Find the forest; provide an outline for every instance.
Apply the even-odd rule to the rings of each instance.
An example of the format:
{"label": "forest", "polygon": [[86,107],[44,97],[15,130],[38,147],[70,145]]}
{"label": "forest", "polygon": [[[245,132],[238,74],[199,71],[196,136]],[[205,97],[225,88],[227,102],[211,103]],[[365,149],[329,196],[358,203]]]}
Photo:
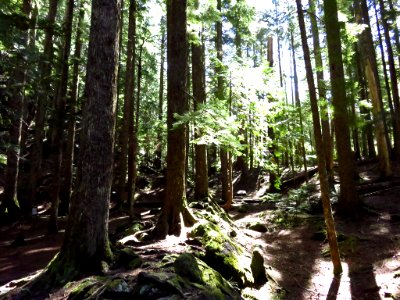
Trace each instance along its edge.
{"label": "forest", "polygon": [[0,9],[0,299],[261,299],[400,299],[400,104],[399,87],[400,65],[399,2],[394,0],[22,0],[1,0]]}

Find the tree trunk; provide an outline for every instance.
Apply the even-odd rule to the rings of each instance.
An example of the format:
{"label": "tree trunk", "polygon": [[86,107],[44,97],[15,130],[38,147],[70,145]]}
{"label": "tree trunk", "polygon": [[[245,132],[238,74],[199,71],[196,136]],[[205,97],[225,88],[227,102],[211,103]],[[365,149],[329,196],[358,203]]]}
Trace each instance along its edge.
{"label": "tree trunk", "polygon": [[344,215],[353,216],[357,214],[360,203],[356,190],[354,181],[355,167],[355,163],[351,151],[347,104],[343,66],[339,24],[337,14],[337,5],[336,0],[332,1],[324,0],[324,13],[327,37],[328,53],[330,72],[330,77],[332,89],[332,101],[334,109],[334,123],[336,139],[336,148],[338,157],[340,184],[339,209]]}
{"label": "tree trunk", "polygon": [[324,77],[323,64],[322,56],[319,37],[319,30],[316,13],[315,4],[315,0],[309,0],[311,26],[312,30],[315,65],[317,77],[317,84],[319,99],[320,103],[323,103],[321,110],[321,115],[322,135],[325,147],[324,148],[326,165],[329,181],[333,184],[333,142],[332,137],[330,133],[330,120],[328,112],[328,102],[326,98],[326,89]]}
{"label": "tree trunk", "polygon": [[160,82],[159,91],[158,116],[158,120],[160,124],[157,133],[157,137],[158,143],[156,151],[155,168],[160,170],[162,166],[162,153],[163,149],[162,134],[162,129],[161,125],[163,120],[163,115],[164,93],[164,75],[165,53],[165,41],[166,37],[165,32],[165,17],[162,17],[160,23],[161,37],[161,41],[160,46],[161,44],[160,55],[160,76],[159,78]]}
{"label": "tree trunk", "polygon": [[367,6],[365,0],[355,0],[355,10],[357,23],[367,25],[360,36],[359,43],[359,49],[361,54],[369,89],[370,95],[372,100],[373,112],[378,150],[379,165],[381,174],[383,177],[391,176],[392,172],[390,164],[388,141],[386,135],[384,120],[384,115],[380,88],[375,51],[373,44],[372,36],[371,32]]}
{"label": "tree trunk", "polygon": [[173,128],[173,126],[176,121],[175,114],[183,115],[188,109],[188,104],[186,90],[187,80],[186,78],[187,74],[188,46],[186,30],[186,12],[187,4],[186,0],[171,0],[167,2],[167,55],[168,67],[167,71],[168,85],[168,95],[167,123],[168,129],[167,142],[168,146],[167,151],[167,172],[165,198],[163,204],[161,213],[154,234],[162,239],[168,234],[180,235],[181,231],[181,214],[183,214],[185,225],[190,225],[194,220],[185,220],[186,198],[185,182],[186,160],[186,126],[183,124]]}
{"label": "tree trunk", "polygon": [[64,22],[64,27],[65,39],[63,44],[61,62],[61,68],[60,81],[58,82],[58,86],[55,103],[54,120],[54,124],[52,124],[52,130],[50,155],[52,159],[53,168],[52,166],[53,177],[51,187],[50,195],[52,203],[51,212],[48,229],[49,233],[57,233],[58,229],[57,222],[61,187],[62,159],[64,136],[64,127],[67,92],[69,69],[69,59],[71,47],[72,29],[73,13],[75,4],[75,0],[69,0],[66,8]]}
{"label": "tree trunk", "polygon": [[[334,272],[335,276],[340,276],[342,269],[339,250],[331,207],[329,196],[329,188],[328,177],[326,171],[326,161],[325,163],[326,154],[323,147],[325,147],[321,131],[320,119],[318,109],[318,103],[313,75],[309,49],[307,42],[307,38],[302,5],[300,0],[296,0],[301,36],[303,49],[307,80],[309,91],[312,110],[313,124],[317,155],[318,165],[320,180],[321,195],[326,226],[327,228],[327,233],[331,257],[334,268]],[[326,15],[329,11],[325,10]],[[330,11],[330,13],[337,12],[335,11]],[[336,5],[332,6],[334,10]],[[337,2],[335,0],[329,2]]]}
{"label": "tree trunk", "polygon": [[[372,158],[376,157],[374,142],[372,125],[370,111],[363,106],[360,106],[360,114],[365,116],[366,124],[363,129],[363,156]],[[355,45],[354,50],[355,54],[356,74],[356,79],[360,86],[359,91],[359,96],[360,100],[367,100],[368,96],[367,95],[367,89],[365,79],[365,75],[363,69],[361,65],[361,59],[357,45]]]}
{"label": "tree trunk", "polygon": [[137,168],[138,139],[139,125],[140,99],[141,95],[142,63],[142,58],[143,46],[145,41],[144,39],[141,46],[140,46],[138,59],[137,84],[136,105],[134,109],[135,110],[134,115],[133,122],[133,128],[130,141],[129,142],[128,170],[128,195],[129,209],[131,218],[135,217],[134,216],[134,197],[136,188]]}
{"label": "tree trunk", "polygon": [[64,215],[68,214],[73,184],[73,172],[75,139],[75,131],[77,107],[77,102],[79,95],[79,71],[82,48],[82,23],[85,17],[84,0],[80,0],[78,21],[77,25],[75,41],[75,51],[73,57],[73,63],[72,80],[69,101],[68,127],[67,136],[67,146],[63,158],[63,183],[61,187],[60,201],[60,214]]}
{"label": "tree trunk", "polygon": [[[303,163],[305,173],[307,174],[307,166],[306,151],[305,147],[304,134],[303,117],[300,100],[298,79],[297,70],[296,58],[295,47],[294,41],[293,30],[290,31],[291,39],[292,57],[293,71],[294,91],[295,101],[298,113],[300,126],[300,135],[301,133],[300,144],[301,152]],[[306,181],[308,182],[308,178]]]}
{"label": "tree trunk", "polygon": [[113,159],[113,143],[114,136],[118,61],[120,6],[120,0],[93,0],[89,44],[86,85],[86,95],[87,99],[84,110],[83,127],[83,134],[80,159],[81,169],[76,197],[72,201],[67,227],[62,247],[57,257],[51,262],[46,271],[39,279],[37,286],[44,285],[48,288],[52,285],[71,280],[81,274],[91,274],[103,271],[103,262],[109,262],[112,256],[108,238],[108,230],[109,208],[112,181]]}
{"label": "tree trunk", "polygon": [[123,116],[123,122],[120,137],[120,141],[121,151],[119,161],[119,180],[117,205],[120,206],[124,203],[128,202],[130,194],[130,187],[127,181],[127,171],[134,140],[133,134],[134,124],[134,111],[135,97],[134,92],[135,88],[135,80],[136,40],[136,0],[130,0],[129,9],[128,41],[127,48],[126,74],[125,83],[124,105]]}
{"label": "tree trunk", "polygon": [[[194,109],[198,110],[200,105],[205,104],[206,98],[205,75],[204,77],[205,71],[203,47],[202,44],[192,43],[192,81],[193,87]],[[205,144],[195,144],[195,199],[200,200],[205,200],[208,196],[208,177],[207,154],[207,148]],[[203,133],[195,129],[195,138],[200,138]]]}
{"label": "tree trunk", "polygon": [[32,146],[32,157],[30,175],[30,190],[29,194],[31,204],[35,203],[37,189],[42,172],[41,167],[43,157],[43,143],[45,135],[45,122],[46,112],[49,101],[51,78],[51,70],[53,66],[53,59],[54,53],[53,46],[54,26],[58,5],[58,0],[51,0],[47,17],[46,22],[48,25],[45,30],[45,36],[43,52],[39,63],[40,81],[39,88],[36,96],[37,102],[37,110],[35,118],[34,142]]}
{"label": "tree trunk", "polygon": [[394,114],[392,115],[394,124],[393,134],[394,144],[394,156],[396,160],[400,160],[400,105],[398,83],[397,72],[395,64],[392,44],[389,30],[389,26],[387,20],[388,19],[386,10],[383,1],[379,0],[379,2],[381,13],[381,21],[383,26],[387,53],[389,66],[391,86],[392,88],[394,108]]}

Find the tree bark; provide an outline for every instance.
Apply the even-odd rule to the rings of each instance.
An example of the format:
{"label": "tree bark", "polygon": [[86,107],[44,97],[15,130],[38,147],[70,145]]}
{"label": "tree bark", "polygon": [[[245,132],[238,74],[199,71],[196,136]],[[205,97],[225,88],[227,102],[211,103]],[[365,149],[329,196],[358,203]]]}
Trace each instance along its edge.
{"label": "tree bark", "polygon": [[361,34],[359,41],[359,49],[361,54],[367,80],[373,108],[372,110],[375,127],[378,150],[379,165],[381,174],[383,177],[391,176],[392,172],[390,164],[388,141],[386,135],[384,120],[384,115],[381,95],[380,84],[377,67],[376,56],[371,33],[367,6],[365,0],[355,0],[356,23],[368,25]]}
{"label": "tree bark", "polygon": [[165,53],[165,41],[166,37],[165,30],[165,17],[162,17],[160,24],[161,35],[160,50],[160,71],[159,82],[160,86],[159,87],[158,120],[160,124],[157,133],[157,137],[158,143],[156,151],[156,155],[155,164],[156,169],[161,169],[162,165],[162,154],[163,150],[162,133],[162,129],[161,125],[163,120],[163,116],[164,94],[164,75]]}
{"label": "tree bark", "polygon": [[124,203],[128,202],[130,194],[130,187],[127,180],[127,173],[129,161],[128,160],[131,155],[130,150],[132,150],[134,140],[133,136],[134,122],[134,109],[135,97],[134,93],[135,89],[135,78],[136,70],[135,66],[136,54],[136,0],[130,0],[129,11],[128,39],[127,50],[126,72],[125,85],[123,122],[120,137],[120,141],[121,151],[119,161],[119,176],[118,199],[118,205],[120,206]]}
{"label": "tree bark", "polygon": [[73,13],[75,5],[75,0],[69,0],[66,8],[64,20],[64,25],[63,29],[65,33],[64,41],[62,50],[60,82],[58,82],[58,86],[55,103],[54,120],[54,124],[52,124],[52,130],[50,155],[52,159],[53,168],[52,166],[53,177],[51,187],[50,195],[52,203],[48,229],[49,233],[57,233],[58,229],[57,220],[59,212],[60,193],[62,181],[62,162],[63,148],[65,125],[64,127],[66,103],[69,71],[69,59],[71,47],[72,29]]}
{"label": "tree bark", "polygon": [[304,134],[303,117],[300,100],[299,91],[299,87],[297,71],[296,55],[295,50],[294,39],[293,30],[290,31],[291,38],[292,58],[293,70],[294,92],[295,103],[296,105],[299,119],[300,127],[300,131],[301,137],[299,142],[300,144],[302,159],[303,164],[305,173],[307,174],[307,166],[306,151],[305,147]]}
{"label": "tree bark", "polygon": [[[206,100],[205,71],[203,47],[200,40],[198,43],[192,43],[192,81],[193,87],[194,109],[198,110],[200,105],[205,104]],[[195,144],[195,198],[198,200],[205,200],[208,196],[208,177],[207,154],[207,148],[205,144]],[[202,133],[195,129],[195,138],[201,137]]]}
{"label": "tree bark", "polygon": [[68,121],[67,138],[67,146],[63,158],[63,182],[61,188],[60,201],[60,214],[63,215],[68,214],[72,190],[73,184],[73,168],[74,162],[75,134],[77,105],[79,94],[79,71],[82,48],[82,30],[83,32],[82,24],[85,14],[84,3],[85,5],[85,0],[80,0],[78,20],[76,31],[75,44],[75,49],[73,57],[72,84],[71,82],[69,101],[68,105],[69,107]]}
{"label": "tree bark", "polygon": [[176,121],[175,114],[183,115],[188,109],[188,104],[186,91],[187,77],[188,46],[186,29],[187,21],[186,11],[187,5],[187,0],[171,0],[167,2],[167,55],[168,67],[167,71],[168,85],[167,99],[168,97],[167,118],[168,133],[167,136],[167,172],[165,196],[161,213],[154,233],[157,237],[164,238],[168,234],[179,235],[181,232],[181,215],[183,214],[185,225],[191,225],[194,220],[185,219],[185,207],[186,197],[185,182],[186,178],[185,174],[186,168],[186,126],[183,124],[173,128],[173,126]]}
{"label": "tree bark", "polygon": [[319,37],[319,31],[316,13],[315,4],[315,0],[309,0],[310,13],[310,17],[312,32],[315,64],[317,79],[317,84],[319,100],[323,104],[321,108],[321,115],[322,135],[325,147],[324,147],[326,166],[329,180],[332,184],[333,180],[333,142],[332,137],[330,133],[331,130],[330,125],[330,120],[328,112],[328,102],[326,96],[326,90],[324,77],[323,64],[320,42]]}
{"label": "tree bark", "polygon": [[389,30],[389,26],[387,21],[388,17],[383,1],[379,0],[379,4],[381,13],[381,21],[383,26],[387,53],[388,57],[389,68],[390,76],[390,80],[392,89],[394,109],[394,114],[392,114],[394,126],[393,130],[394,148],[394,156],[396,160],[400,160],[400,102],[398,84],[397,72],[395,64],[393,49]]}
{"label": "tree bark", "polygon": [[349,122],[348,117],[346,93],[344,75],[340,34],[340,29],[338,21],[336,0],[332,1],[324,0],[324,15],[327,37],[328,53],[330,72],[330,78],[332,89],[332,101],[334,109],[334,123],[336,139],[336,148],[338,157],[340,185],[339,209],[344,215],[351,216],[355,216],[358,212],[360,202],[356,191],[354,179],[355,169],[355,163],[351,152]]}
{"label": "tree bark", "polygon": [[102,262],[109,262],[112,256],[108,238],[108,229],[109,209],[112,180],[115,115],[117,88],[120,6],[120,0],[93,0],[88,55],[86,85],[86,102],[84,110],[82,140],[80,161],[81,169],[76,197],[72,200],[69,218],[63,243],[59,255],[51,262],[46,271],[38,280],[37,286],[60,284],[60,280],[69,281],[81,274],[92,274],[101,272],[103,268]]}
{"label": "tree bark", "polygon": [[31,182],[30,187],[30,204],[34,203],[36,199],[36,192],[42,172],[41,173],[41,168],[43,157],[43,143],[45,135],[45,125],[47,106],[49,105],[49,101],[51,78],[51,72],[53,65],[54,50],[53,45],[54,27],[58,6],[58,0],[50,0],[50,4],[48,14],[46,20],[47,25],[45,29],[45,36],[43,52],[39,63],[40,81],[39,89],[37,93],[37,110],[35,118],[35,127],[34,142],[32,148],[32,162],[30,174],[30,178]]}

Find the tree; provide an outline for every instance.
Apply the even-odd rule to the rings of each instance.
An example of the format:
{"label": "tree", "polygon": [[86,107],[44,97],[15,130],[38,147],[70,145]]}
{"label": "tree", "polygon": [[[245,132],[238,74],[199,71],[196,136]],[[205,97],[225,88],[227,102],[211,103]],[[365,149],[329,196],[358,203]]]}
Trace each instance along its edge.
{"label": "tree", "polygon": [[357,213],[360,203],[356,190],[354,181],[355,167],[354,160],[351,152],[349,127],[345,84],[341,45],[340,30],[338,19],[337,5],[336,1],[324,0],[324,16],[327,38],[329,66],[332,95],[332,101],[334,109],[334,122],[336,142],[336,148],[338,157],[339,167],[340,186],[339,209],[344,215],[353,216]]}
{"label": "tree", "polygon": [[319,31],[316,12],[314,0],[309,0],[310,14],[310,18],[312,31],[315,66],[317,78],[318,95],[320,100],[323,104],[321,111],[321,120],[323,140],[325,145],[324,149],[326,160],[326,166],[328,174],[329,180],[333,182],[333,143],[330,131],[331,131],[328,110],[328,105],[326,97],[326,88],[324,82],[324,76],[322,54],[322,50],[320,46],[319,35]]}
{"label": "tree", "polygon": [[[216,96],[218,100],[222,101],[225,97],[224,98],[225,90],[225,83],[223,71],[223,43],[222,28],[223,30],[222,21],[222,4],[221,0],[217,0],[217,9],[220,14],[220,19],[216,23],[216,34],[215,45],[217,53],[216,71],[217,77],[217,81]],[[230,153],[221,147],[220,151],[221,171],[222,195],[222,200],[225,202],[224,209],[229,210],[231,207],[233,199],[232,172],[232,161]]]}
{"label": "tree", "polygon": [[120,0],[93,0],[88,55],[86,85],[86,103],[84,108],[83,131],[80,159],[81,170],[76,195],[72,200],[66,233],[60,252],[50,264],[46,270],[33,285],[37,287],[41,287],[59,283],[60,277],[64,280],[70,280],[81,274],[90,274],[102,272],[104,262],[110,261],[112,255],[108,238],[108,226],[109,202],[111,193],[115,118],[119,36]]}
{"label": "tree", "polygon": [[314,133],[315,138],[320,181],[321,195],[326,226],[327,228],[327,233],[331,256],[334,267],[334,275],[339,276],[342,272],[342,268],[340,258],[339,250],[331,207],[329,196],[329,186],[326,165],[326,155],[324,149],[325,146],[322,134],[318,109],[318,103],[312,69],[309,47],[308,47],[303,10],[301,0],[296,0],[299,23],[303,49],[307,80],[309,90],[313,121]]}
{"label": "tree", "polygon": [[[203,44],[201,40],[201,33],[198,41],[192,42],[192,81],[193,87],[194,107],[196,111],[200,106],[206,102],[205,72],[204,57]],[[207,154],[207,148],[205,144],[195,144],[195,198],[200,200],[208,197],[208,177]],[[199,138],[202,133],[196,131],[195,138]]]}
{"label": "tree", "polygon": [[133,197],[130,187],[127,182],[127,169],[130,169],[130,165],[128,168],[128,161],[132,154],[131,152],[134,141],[133,135],[134,117],[134,103],[135,101],[134,92],[136,68],[135,69],[136,51],[136,0],[130,0],[129,9],[129,16],[127,52],[125,87],[123,118],[123,122],[120,134],[121,153],[119,160],[119,175],[118,200],[119,204],[129,201],[131,201],[130,197]]}
{"label": "tree", "polygon": [[50,3],[46,21],[48,25],[45,30],[45,37],[42,56],[39,62],[39,66],[40,78],[38,91],[36,96],[37,102],[37,111],[35,116],[34,137],[34,142],[32,148],[32,164],[30,172],[30,203],[34,202],[36,198],[36,191],[39,183],[38,181],[41,173],[41,169],[43,152],[43,143],[45,135],[45,129],[46,113],[49,103],[49,96],[51,93],[51,73],[53,65],[54,51],[53,42],[55,23],[58,7],[58,0],[51,0]]}
{"label": "tree", "polygon": [[375,125],[376,136],[380,171],[382,176],[391,176],[392,172],[390,164],[389,150],[384,121],[382,98],[380,86],[380,80],[378,76],[377,64],[375,50],[373,43],[367,6],[365,0],[355,0],[355,11],[357,23],[366,25],[359,38],[359,48],[366,78],[368,82],[369,91],[372,102],[372,112]]}
{"label": "tree", "polygon": [[51,143],[51,154],[53,165],[53,179],[51,193],[52,204],[51,215],[49,222],[49,233],[54,233],[58,232],[57,222],[60,198],[61,184],[63,147],[64,133],[65,128],[64,127],[66,103],[69,72],[69,59],[71,47],[73,15],[75,0],[69,0],[66,8],[64,20],[64,27],[65,35],[63,43],[61,61],[61,68],[60,79],[57,86],[57,91],[55,100],[53,120]]}
{"label": "tree", "polygon": [[163,238],[168,234],[179,235],[181,232],[181,215],[183,215],[185,225],[189,226],[194,222],[185,205],[186,199],[186,190],[185,186],[186,176],[186,124],[181,124],[175,127],[176,118],[176,114],[183,115],[188,111],[187,88],[188,46],[186,29],[187,15],[186,17],[187,0],[169,0],[167,3],[167,60],[168,64],[167,73],[167,124],[168,128],[167,139],[167,172],[165,196],[163,203],[161,215],[159,217],[154,233],[156,237]]}

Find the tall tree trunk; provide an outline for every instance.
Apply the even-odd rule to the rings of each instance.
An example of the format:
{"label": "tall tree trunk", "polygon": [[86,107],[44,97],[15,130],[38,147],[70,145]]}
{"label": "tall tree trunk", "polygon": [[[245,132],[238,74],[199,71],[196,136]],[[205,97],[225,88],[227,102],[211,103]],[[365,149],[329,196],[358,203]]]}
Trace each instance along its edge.
{"label": "tall tree trunk", "polygon": [[145,40],[143,40],[139,50],[138,62],[137,79],[137,91],[135,104],[134,111],[133,124],[133,128],[131,138],[129,142],[128,170],[128,196],[129,208],[131,218],[135,217],[134,216],[134,205],[135,201],[134,197],[136,188],[137,168],[137,160],[138,146],[139,118],[140,106],[142,74],[142,56],[143,48]]}
{"label": "tall tree trunk", "polygon": [[[383,71],[386,92],[391,116],[392,128],[394,136],[396,135],[396,131],[395,114],[393,104],[393,99],[388,76],[387,65],[385,55],[385,53],[379,20],[378,13],[375,1],[374,2],[374,7],[376,22],[377,32],[379,40],[379,47],[381,54],[382,67]],[[396,148],[396,140],[394,137],[394,145]]]}
{"label": "tall tree trunk", "polygon": [[65,12],[64,25],[65,39],[63,45],[62,53],[60,81],[59,80],[55,103],[54,119],[53,130],[52,130],[50,155],[52,159],[53,169],[52,167],[53,174],[52,185],[50,193],[52,204],[51,212],[48,229],[49,233],[57,233],[58,229],[57,222],[61,188],[62,158],[65,126],[64,125],[68,82],[69,68],[69,59],[71,47],[72,29],[73,13],[75,4],[75,0],[68,0],[67,7]]}
{"label": "tall tree trunk", "polygon": [[380,171],[382,176],[391,176],[392,172],[390,164],[388,141],[386,134],[384,119],[384,114],[381,95],[380,82],[378,75],[377,65],[375,51],[373,44],[372,36],[371,32],[367,6],[365,0],[355,0],[355,10],[357,23],[367,25],[360,36],[359,43],[359,49],[361,54],[369,89],[370,95],[372,100],[373,112],[378,150],[378,154]]}
{"label": "tall tree trunk", "polygon": [[195,221],[190,218],[186,207],[185,172],[186,168],[185,164],[186,154],[186,126],[182,125],[172,128],[176,121],[175,114],[183,115],[188,109],[188,104],[186,90],[187,80],[186,78],[187,74],[188,46],[186,29],[187,19],[186,12],[187,4],[187,0],[170,0],[167,4],[167,55],[168,67],[167,71],[168,85],[168,102],[167,119],[168,131],[167,140],[168,144],[167,153],[167,173],[165,197],[163,204],[161,213],[154,234],[162,238],[169,234],[179,235],[181,232],[181,214],[183,214],[185,225],[190,225]]}
{"label": "tall tree trunk", "polygon": [[339,209],[344,215],[353,216],[357,214],[360,203],[356,190],[354,181],[355,167],[355,163],[351,151],[349,126],[345,85],[340,34],[340,29],[337,14],[337,5],[336,0],[332,1],[324,0],[324,13],[327,37],[328,53],[330,72],[330,78],[332,89],[332,101],[334,109],[334,123],[336,139],[336,148],[338,157],[340,184]]}
{"label": "tall tree trunk", "polygon": [[398,84],[397,72],[395,64],[392,44],[389,30],[389,26],[387,21],[388,17],[383,1],[379,0],[379,2],[381,13],[381,21],[383,26],[387,53],[389,66],[391,86],[392,88],[394,108],[394,114],[392,115],[394,118],[394,127],[393,131],[394,145],[394,152],[396,160],[400,160],[400,104]]}
{"label": "tall tree trunk", "polygon": [[135,78],[136,70],[135,66],[136,54],[136,0],[130,0],[129,9],[129,16],[127,54],[125,81],[124,107],[123,112],[123,122],[120,137],[120,141],[121,151],[119,161],[119,174],[118,201],[118,206],[128,202],[130,194],[130,187],[127,181],[127,172],[129,161],[130,152],[132,149],[134,141],[133,133],[134,125],[134,109],[135,97],[134,93],[135,89]]}
{"label": "tall tree trunk", "polygon": [[51,72],[53,65],[53,60],[54,54],[53,45],[54,27],[58,6],[58,0],[50,0],[50,4],[48,14],[46,20],[46,24],[45,35],[43,51],[39,64],[40,80],[39,88],[36,96],[37,102],[37,110],[35,118],[34,142],[32,146],[32,157],[30,175],[30,201],[31,205],[35,202],[37,189],[42,173],[41,168],[43,156],[43,143],[45,135],[45,122],[47,106],[49,105],[49,99],[51,79]]}
{"label": "tall tree trunk", "polygon": [[319,30],[315,6],[315,0],[309,0],[310,14],[310,18],[312,31],[315,65],[317,77],[317,84],[319,100],[323,104],[321,108],[321,114],[322,136],[324,143],[324,148],[326,165],[329,181],[333,184],[333,141],[330,132],[330,121],[328,111],[328,102],[326,98],[326,90],[324,76],[322,55],[321,50],[319,36]]}
{"label": "tall tree trunk", "polygon": [[307,81],[308,85],[312,112],[314,133],[319,171],[321,192],[321,196],[323,205],[324,216],[327,229],[327,233],[331,257],[334,268],[334,272],[335,276],[339,276],[342,272],[339,249],[336,234],[335,227],[329,196],[329,188],[328,177],[326,171],[326,161],[325,163],[326,154],[323,147],[325,147],[321,130],[320,120],[318,108],[318,103],[313,75],[309,49],[308,45],[302,5],[300,0],[296,0],[298,16],[302,42]]}
{"label": "tall tree trunk", "polygon": [[304,134],[303,117],[300,100],[299,91],[299,85],[298,81],[297,68],[296,57],[294,41],[293,30],[290,31],[291,37],[292,59],[293,70],[294,92],[295,101],[298,113],[299,120],[300,126],[300,131],[301,137],[299,142],[300,144],[302,159],[303,164],[305,173],[307,174],[307,166],[306,151],[305,147]]}
{"label": "tall tree trunk", "polygon": [[[8,140],[8,147],[6,151],[7,161],[5,176],[6,180],[5,182],[4,193],[2,196],[2,202],[0,206],[0,216],[7,212],[8,219],[12,221],[16,220],[20,213],[19,203],[17,197],[17,189],[19,165],[20,161],[21,137],[22,125],[26,108],[25,97],[25,87],[27,76],[27,62],[25,58],[25,51],[27,50],[29,37],[29,31],[27,30],[20,33],[21,41],[20,43],[21,49],[19,53],[17,53],[19,57],[18,64],[15,68],[13,74],[12,79],[13,85],[10,106],[12,121],[10,125]],[[31,18],[32,4],[30,0],[24,0],[22,7],[22,11],[27,18]]]}
{"label": "tall tree trunk", "polygon": [[[233,197],[232,180],[229,163],[229,153],[221,148],[220,150],[221,172],[222,195],[222,199],[225,203],[224,208],[228,210],[231,208]],[[217,53],[217,57],[218,61],[216,69],[217,79],[217,87],[216,94],[217,98],[221,101],[225,98],[225,83],[222,64],[223,60],[223,51],[222,47],[223,43],[222,36],[222,21],[221,19],[216,22],[216,37],[215,44]],[[222,4],[221,0],[217,0],[217,9],[221,14],[222,10]]]}
{"label": "tall tree trunk", "polygon": [[39,279],[37,285],[43,284],[47,286],[71,280],[81,274],[91,274],[103,271],[103,262],[109,262],[112,256],[108,236],[108,229],[109,209],[112,180],[113,150],[117,85],[119,36],[120,0],[92,0],[91,26],[89,40],[89,49],[87,66],[86,93],[87,99],[84,110],[82,140],[80,161],[81,167],[77,193],[72,202],[64,240],[59,254],[49,265],[46,272]]}
{"label": "tall tree trunk", "polygon": [[[360,106],[360,114],[366,117],[365,118],[366,124],[363,129],[363,156],[372,158],[376,157],[374,142],[372,125],[370,111],[363,106]],[[355,43],[354,50],[355,54],[356,74],[356,79],[360,86],[359,91],[359,98],[366,101],[368,99],[367,90],[364,71],[361,64],[361,57],[357,46]]]}
{"label": "tall tree trunk", "polygon": [[73,181],[74,147],[75,149],[75,132],[77,107],[77,102],[79,95],[79,71],[82,48],[82,34],[83,30],[82,25],[85,14],[84,3],[85,5],[85,0],[80,0],[78,20],[76,29],[75,48],[73,59],[72,81],[70,90],[69,103],[68,125],[67,132],[67,146],[63,158],[63,182],[61,188],[60,201],[60,214],[63,215],[67,214],[69,210],[70,200],[72,191]]}
{"label": "tall tree trunk", "polygon": [[[206,100],[205,74],[205,69],[203,48],[202,44],[192,43],[192,81],[193,87],[194,109],[198,110],[200,105],[205,104]],[[207,148],[205,144],[195,144],[195,198],[202,201],[208,197],[208,177],[207,154]],[[200,138],[203,133],[196,129],[195,134],[195,138]]]}
{"label": "tall tree trunk", "polygon": [[166,37],[165,30],[165,17],[162,17],[160,24],[161,35],[160,52],[160,73],[159,82],[160,86],[159,87],[158,120],[160,124],[160,128],[158,128],[157,135],[158,144],[157,147],[156,152],[155,167],[160,170],[162,166],[162,154],[163,148],[162,135],[162,131],[161,126],[163,119],[163,115],[164,93],[164,75],[165,53],[165,41]]}

